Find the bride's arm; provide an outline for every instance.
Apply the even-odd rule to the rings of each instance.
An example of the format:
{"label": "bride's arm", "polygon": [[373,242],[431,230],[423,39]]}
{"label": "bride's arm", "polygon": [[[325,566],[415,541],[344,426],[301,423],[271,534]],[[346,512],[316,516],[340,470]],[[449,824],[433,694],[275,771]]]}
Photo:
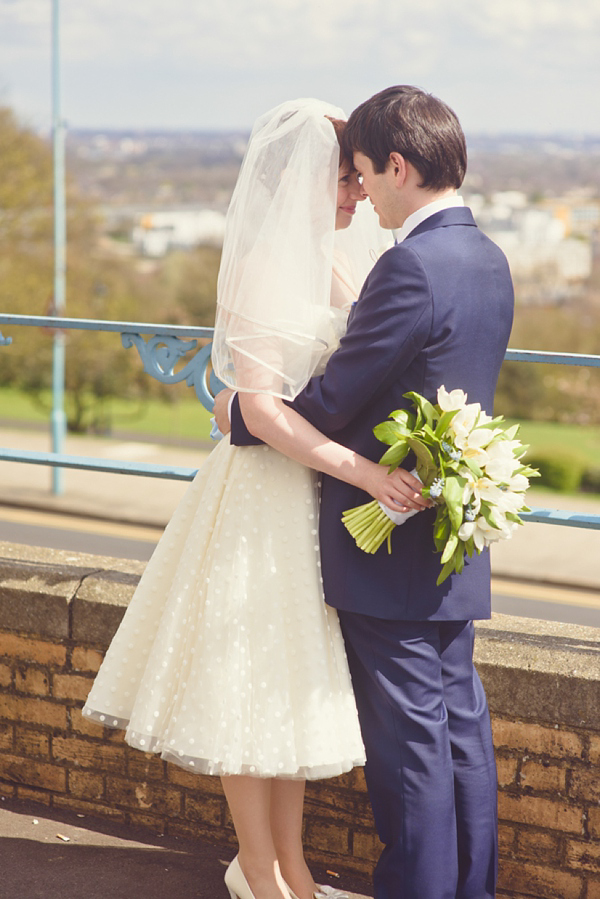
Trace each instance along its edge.
{"label": "bride's arm", "polygon": [[307,466],[358,487],[383,503],[403,511],[409,508],[422,509],[431,504],[420,495],[421,484],[404,469],[398,469],[391,475],[387,475],[387,468],[367,459],[354,451],[328,439],[301,416],[277,398],[264,394],[240,393],[239,399],[244,421],[250,433],[284,454]]}

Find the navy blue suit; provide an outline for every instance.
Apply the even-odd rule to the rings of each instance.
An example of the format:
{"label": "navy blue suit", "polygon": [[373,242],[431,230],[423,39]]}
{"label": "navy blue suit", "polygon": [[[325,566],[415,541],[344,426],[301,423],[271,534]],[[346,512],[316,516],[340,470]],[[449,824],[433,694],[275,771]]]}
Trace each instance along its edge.
{"label": "navy blue suit", "polygon": [[[391,556],[382,548],[373,556],[359,550],[340,522],[343,511],[370,499],[363,491],[325,475],[322,486],[320,535],[326,601],[339,610],[367,749],[367,779],[379,835],[386,846],[375,873],[376,899],[485,899],[494,895],[496,857],[495,772],[487,708],[481,685],[472,665],[472,619],[490,616],[490,576],[488,551],[468,561],[462,574],[452,576],[436,587],[441,562],[432,541],[433,510],[419,513],[393,532]],[[402,395],[413,390],[435,402],[438,387],[461,388],[489,414],[512,323],[513,289],[507,262],[501,251],[477,227],[469,209],[459,207],[438,211],[416,227],[403,242],[387,251],[374,266],[350,315],[347,332],[323,375],[312,379],[291,405],[327,436],[376,461],[384,450],[371,431],[394,410],[411,405]],[[235,402],[232,415],[232,442],[240,444],[252,443]]]}

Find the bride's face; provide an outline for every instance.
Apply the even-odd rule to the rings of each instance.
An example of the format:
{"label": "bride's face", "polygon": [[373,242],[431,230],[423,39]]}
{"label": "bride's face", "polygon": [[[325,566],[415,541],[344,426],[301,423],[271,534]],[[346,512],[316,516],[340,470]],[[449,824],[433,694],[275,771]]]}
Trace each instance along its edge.
{"label": "bride's face", "polygon": [[356,206],[357,202],[364,200],[366,195],[358,180],[358,175],[355,169],[348,164],[344,164],[339,168],[338,179],[337,204],[335,227],[335,231],[347,228],[352,223],[352,218],[356,210]]}

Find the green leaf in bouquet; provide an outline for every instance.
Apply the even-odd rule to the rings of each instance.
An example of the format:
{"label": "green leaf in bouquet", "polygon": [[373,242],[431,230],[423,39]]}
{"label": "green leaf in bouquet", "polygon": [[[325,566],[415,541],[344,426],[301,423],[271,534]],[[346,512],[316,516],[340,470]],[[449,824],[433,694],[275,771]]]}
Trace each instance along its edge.
{"label": "green leaf in bouquet", "polygon": [[475,538],[471,537],[466,541],[464,543],[465,550],[470,559],[472,557],[476,549],[474,539]]}
{"label": "green leaf in bouquet", "polygon": [[422,428],[423,434],[428,437],[430,442],[435,445],[439,445],[439,441],[432,427],[427,423],[425,423]]}
{"label": "green leaf in bouquet", "polygon": [[515,513],[508,511],[505,514],[506,519],[519,525],[523,525],[523,522],[519,516]]}
{"label": "green leaf in bouquet", "polygon": [[497,427],[505,421],[504,416],[500,415],[491,419],[492,420],[482,423],[481,424],[478,419],[474,427],[478,429],[483,428],[492,429]]}
{"label": "green leaf in bouquet", "polygon": [[520,424],[514,424],[514,425],[505,430],[504,434],[507,440],[515,440],[520,428]]}
{"label": "green leaf in bouquet", "polygon": [[463,570],[465,562],[465,549],[464,544],[460,541],[451,557],[447,560],[442,569],[436,583],[439,585],[454,571],[459,575]]}
{"label": "green leaf in bouquet", "polygon": [[443,567],[436,581],[436,585],[440,586],[455,569],[455,562],[453,557]]}
{"label": "green leaf in bouquet", "polygon": [[408,435],[404,433],[404,429],[396,423],[391,421],[386,421],[379,424],[373,429],[374,436],[381,442],[391,446],[398,442],[398,440],[403,438]]}
{"label": "green leaf in bouquet", "polygon": [[436,426],[435,431],[436,437],[441,438],[445,434],[449,426],[459,410],[449,410],[443,413],[439,419]]}
{"label": "green leaf in bouquet", "polygon": [[416,467],[420,478],[426,486],[430,486],[431,475],[435,476],[437,468],[434,458],[430,450],[422,441],[415,437],[410,437],[406,439],[410,448],[414,453],[417,459],[417,463]]}
{"label": "green leaf in bouquet", "polygon": [[[530,449],[530,445],[517,442],[519,444],[515,447],[513,447],[513,454],[518,458]],[[504,439],[502,438],[495,438],[498,439]]]}
{"label": "green leaf in bouquet", "polygon": [[410,399],[415,405],[423,420],[432,427],[434,421],[437,417],[437,413],[435,407],[425,398],[419,394],[411,391],[404,394],[404,397]]}
{"label": "green leaf in bouquet", "polygon": [[463,572],[464,566],[464,562],[465,554],[464,545],[460,544],[457,548],[454,554],[455,564],[455,570],[458,575]]}
{"label": "green leaf in bouquet", "polygon": [[482,502],[480,509],[480,513],[488,524],[495,529],[500,530],[499,526],[494,518],[492,511],[487,503]]}
{"label": "green leaf in bouquet", "polygon": [[446,461],[443,467],[444,477],[453,476],[461,476],[460,471],[462,463],[461,461]]}
{"label": "green leaf in bouquet", "polygon": [[454,529],[458,531],[463,519],[463,495],[466,479],[459,476],[454,475],[446,477],[442,493],[448,509],[449,518]]}
{"label": "green leaf in bouquet", "polygon": [[380,460],[380,464],[391,466],[391,471],[398,467],[408,454],[410,449],[407,440],[401,439],[388,449],[383,455]]}
{"label": "green leaf in bouquet", "polygon": [[541,477],[539,470],[530,467],[526,465],[517,469],[516,474],[523,474],[526,478],[536,477]]}
{"label": "green leaf in bouquet", "polygon": [[406,409],[399,410],[396,410],[390,414],[389,418],[393,419],[395,422],[408,432],[412,432],[415,428],[416,418],[415,414]]}
{"label": "green leaf in bouquet", "polygon": [[471,459],[467,457],[462,457],[461,461],[472,473],[475,477],[479,479],[483,476],[483,470]]}
{"label": "green leaf in bouquet", "polygon": [[454,533],[450,535],[447,541],[441,557],[441,562],[446,563],[454,554],[457,548],[459,541],[458,535]]}
{"label": "green leaf in bouquet", "polygon": [[434,530],[433,534],[434,542],[437,551],[442,551],[446,544],[451,532],[451,526],[446,507],[444,506],[438,506],[436,517],[434,524]]}

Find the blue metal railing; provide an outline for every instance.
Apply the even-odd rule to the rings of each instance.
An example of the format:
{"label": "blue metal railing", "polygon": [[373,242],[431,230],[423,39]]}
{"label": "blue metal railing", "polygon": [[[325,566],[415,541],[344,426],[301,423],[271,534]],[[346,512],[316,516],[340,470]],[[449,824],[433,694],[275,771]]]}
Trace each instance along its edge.
{"label": "blue metal railing", "polygon": [[[198,347],[198,340],[211,341],[213,328],[186,326],[172,326],[159,324],[0,314],[0,346],[11,344],[11,338],[3,337],[1,329],[7,325],[13,325],[65,330],[90,330],[120,333],[124,348],[136,347],[146,372],[165,384],[184,382],[194,389],[202,405],[210,411],[213,405],[213,396],[222,386],[212,371],[208,371],[210,356],[210,343],[201,346],[190,360],[177,371],[176,366],[188,352]],[[179,480],[192,481],[198,469],[181,468],[68,455],[61,453],[18,451],[0,448],[0,460],[69,468]],[[591,355],[510,349],[506,353],[506,361],[600,367],[600,355]],[[535,508],[521,516],[525,521],[600,530],[600,515],[583,515],[563,510]]]}

